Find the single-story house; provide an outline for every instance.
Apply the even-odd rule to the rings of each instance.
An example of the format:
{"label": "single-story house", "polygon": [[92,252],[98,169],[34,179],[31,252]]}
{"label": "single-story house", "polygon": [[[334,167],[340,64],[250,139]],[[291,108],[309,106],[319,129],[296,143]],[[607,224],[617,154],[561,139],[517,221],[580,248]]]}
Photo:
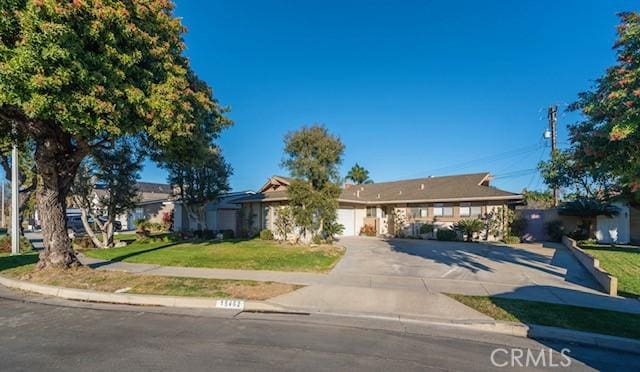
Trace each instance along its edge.
{"label": "single-story house", "polygon": [[[250,191],[244,191],[240,192],[232,192],[223,194],[216,200],[210,202],[205,206],[206,229],[214,231],[231,230],[236,234],[238,234],[239,211],[242,206],[235,201],[241,198],[248,197],[256,193]],[[176,199],[174,214],[174,231],[185,231],[204,230],[205,226],[199,224],[192,219],[189,219],[181,201]]]}
{"label": "single-story house", "polygon": [[[143,182],[138,182],[136,186],[138,189],[138,200],[134,208],[116,218],[122,223],[122,230],[131,230],[135,229],[135,221],[139,219],[145,219],[153,223],[162,223],[163,215],[172,213],[174,209],[174,205],[172,200],[173,194],[173,189],[170,185],[166,184]],[[96,190],[96,192],[108,192],[105,190]]]}
{"label": "single-story house", "polygon": [[[490,186],[491,176],[487,172],[481,173],[433,177],[358,185],[345,185],[339,198],[338,222],[344,226],[343,236],[359,235],[364,225],[372,226],[378,235],[394,234],[396,227],[390,215],[401,215],[404,220],[402,228],[407,235],[417,235],[422,224],[433,223],[439,227],[450,226],[464,218],[481,218],[500,207],[511,208],[524,200],[522,195],[501,190]],[[274,230],[275,209],[289,203],[287,189],[292,180],[282,176],[273,176],[253,195],[237,200],[242,206],[240,213],[241,219],[238,224],[242,232],[252,235],[263,229]]]}

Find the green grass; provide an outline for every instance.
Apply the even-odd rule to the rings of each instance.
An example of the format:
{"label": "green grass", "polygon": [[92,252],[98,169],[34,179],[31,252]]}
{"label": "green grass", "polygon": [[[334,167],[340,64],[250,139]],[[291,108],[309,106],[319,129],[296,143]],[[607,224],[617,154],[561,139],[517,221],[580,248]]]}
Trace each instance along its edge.
{"label": "green grass", "polygon": [[261,282],[241,280],[227,280],[181,277],[150,276],[114,271],[93,270],[86,267],[66,270],[35,270],[35,265],[39,259],[37,253],[27,253],[22,255],[12,256],[5,254],[0,254],[0,275],[42,284],[72,288],[87,289],[108,292],[113,292],[119,289],[130,288],[126,293],[163,295],[245,299],[252,300],[263,300],[290,292],[301,287],[295,285],[270,282]]}
{"label": "green grass", "polygon": [[452,298],[476,310],[497,320],[557,327],[582,331],[598,333],[622,337],[640,339],[640,314],[632,314],[613,311],[532,301],[509,299],[481,296],[469,296],[453,294],[447,294]]}
{"label": "green grass", "polygon": [[581,244],[581,248],[599,260],[602,268],[618,279],[618,291],[619,295],[627,297],[640,297],[640,249],[628,247],[614,247],[605,245],[585,244]]}
{"label": "green grass", "polygon": [[340,248],[328,246],[315,247],[282,245],[272,241],[255,240],[237,240],[218,242],[209,241],[173,243],[160,242],[140,243],[136,242],[124,247],[105,250],[92,250],[84,252],[87,256],[107,260],[154,264],[169,266],[219,268],[232,269],[318,272],[325,272],[331,269],[341,257],[344,252]]}

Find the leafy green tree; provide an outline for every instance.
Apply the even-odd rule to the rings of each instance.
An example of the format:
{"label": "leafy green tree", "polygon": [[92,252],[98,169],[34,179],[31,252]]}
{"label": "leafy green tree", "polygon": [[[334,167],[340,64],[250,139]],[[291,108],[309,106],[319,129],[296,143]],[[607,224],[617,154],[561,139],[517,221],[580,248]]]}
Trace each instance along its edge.
{"label": "leafy green tree", "polygon": [[173,2],[166,0],[131,1],[127,0],[79,0],[69,1],[47,0],[9,0],[0,2],[0,128],[0,137],[6,138],[12,126],[16,128],[19,136],[35,143],[35,160],[42,182],[37,193],[38,205],[43,224],[44,249],[40,256],[39,268],[78,266],[78,262],[66,233],[65,200],[82,160],[94,150],[124,136],[137,136],[150,148],[160,148],[177,137],[191,138],[193,124],[207,118],[211,127],[219,127],[221,110],[208,89],[195,79],[183,54],[184,46],[182,36],[185,30],[179,19],[173,15]]}
{"label": "leafy green tree", "polygon": [[331,135],[324,126],[314,125],[310,127],[304,127],[298,131],[287,134],[285,138],[285,158],[281,164],[287,168],[294,179],[288,188],[288,192],[293,215],[301,235],[305,236],[309,232],[314,236],[323,231],[325,223],[333,223],[337,218],[338,199],[341,190],[338,184],[339,178],[338,168],[344,150],[344,146],[338,137]]}
{"label": "leafy green tree", "polygon": [[550,160],[541,162],[538,166],[545,182],[550,188],[563,189],[564,199],[573,199],[582,197],[593,198],[604,200],[617,193],[619,189],[618,184],[618,179],[610,172],[603,168],[593,164],[585,163],[579,152],[576,152],[573,148],[568,150],[555,152]]}
{"label": "leafy green tree", "polygon": [[606,70],[605,74],[597,80],[591,90],[581,93],[578,100],[570,108],[583,114],[585,119],[569,127],[571,144],[574,159],[587,168],[596,169],[602,174],[610,174],[616,178],[624,193],[637,202],[640,202],[640,14],[636,12],[620,13],[621,24],[617,28],[618,38],[614,45],[617,56],[617,62]]}
{"label": "leafy green tree", "polygon": [[349,170],[345,178],[352,181],[356,184],[360,185],[361,184],[369,184],[374,182],[369,177],[369,171],[357,163]]}
{"label": "leafy green tree", "polygon": [[[80,208],[82,222],[85,229],[95,246],[102,248],[110,248],[114,246],[114,222],[117,216],[134,208],[138,199],[137,181],[142,163],[142,156],[136,156],[133,144],[125,140],[120,140],[109,148],[96,150],[88,161],[84,161],[80,166],[71,189],[75,204]],[[95,199],[94,193],[98,183],[107,192]],[[102,239],[97,238],[94,229],[94,225],[102,234]],[[89,223],[89,217],[92,217],[93,225]]]}
{"label": "leafy green tree", "polygon": [[177,188],[178,195],[188,218],[189,227],[192,221],[196,222],[197,230],[208,230],[206,215],[206,206],[209,202],[214,201],[223,193],[229,190],[229,177],[232,173],[231,167],[224,159],[219,148],[212,146],[200,149],[196,148],[189,158],[169,158],[164,165],[169,173],[169,182]]}
{"label": "leafy green tree", "polygon": [[551,192],[547,190],[545,191],[529,191],[525,189],[522,193],[523,193],[524,199],[527,203],[529,207],[540,208],[544,209],[545,208],[551,208],[553,205],[553,196]]}
{"label": "leafy green tree", "polygon": [[293,215],[290,206],[284,206],[275,209],[275,219],[274,224],[276,232],[276,238],[280,241],[288,241],[290,234],[294,231],[295,223]]}

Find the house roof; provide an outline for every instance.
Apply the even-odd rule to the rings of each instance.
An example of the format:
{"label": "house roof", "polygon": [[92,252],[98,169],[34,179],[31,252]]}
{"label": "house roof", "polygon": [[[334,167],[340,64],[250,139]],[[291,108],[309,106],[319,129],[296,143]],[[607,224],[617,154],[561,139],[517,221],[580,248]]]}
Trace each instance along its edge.
{"label": "house roof", "polygon": [[[172,196],[173,192],[171,185],[145,182],[137,182],[136,186],[138,190],[138,202],[142,204],[147,203],[160,202],[168,200]],[[96,185],[94,192],[96,196],[100,198],[108,195],[109,190],[104,187],[104,185]]]}
{"label": "house roof", "polygon": [[143,182],[137,182],[136,186],[141,193],[153,193],[168,194],[172,194],[173,190],[170,184],[165,184],[155,183]]}
{"label": "house roof", "polygon": [[[505,191],[489,186],[490,176],[488,172],[480,173],[424,178],[367,184],[363,185],[355,185],[342,190],[339,201],[366,204],[438,202],[455,201],[492,200],[522,200],[522,195]],[[260,193],[238,200],[238,202],[267,201],[273,201],[288,200],[287,190],[279,190],[268,192]]]}
{"label": "house roof", "polygon": [[474,200],[500,200],[504,199],[511,200],[522,199],[522,195],[505,191],[488,185],[490,179],[489,172],[481,173],[447,176],[414,179],[361,185],[356,185],[342,191],[340,201],[373,203],[408,202],[428,202]]}

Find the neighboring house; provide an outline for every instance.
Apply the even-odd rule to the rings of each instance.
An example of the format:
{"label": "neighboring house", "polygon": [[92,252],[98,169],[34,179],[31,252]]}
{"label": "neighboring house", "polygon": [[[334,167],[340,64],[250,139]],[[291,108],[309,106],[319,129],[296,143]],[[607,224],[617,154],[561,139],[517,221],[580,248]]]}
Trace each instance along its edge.
{"label": "neighboring house", "polygon": [[138,189],[138,200],[135,207],[126,213],[121,215],[117,218],[122,224],[122,230],[131,230],[135,229],[135,221],[139,219],[145,219],[153,223],[162,223],[163,214],[170,214],[174,211],[173,192],[171,185],[145,182],[138,182],[136,186]]}
{"label": "neighboring house", "polygon": [[[422,224],[435,222],[438,227],[449,227],[459,220],[467,218],[481,218],[500,207],[511,207],[522,202],[522,195],[501,190],[491,186],[489,172],[462,175],[435,177],[358,185],[346,185],[339,198],[338,222],[344,226],[343,236],[359,235],[363,225],[373,226],[378,235],[393,235],[399,227],[408,235],[417,235]],[[275,208],[288,204],[287,189],[291,181],[289,177],[272,176],[256,194],[236,201],[242,205],[239,224],[241,231],[251,236],[262,229],[274,230]],[[394,214],[402,217],[404,223],[400,227],[393,219]]]}
{"label": "neighboring house", "polygon": [[[206,225],[206,229],[214,231],[231,230],[238,235],[238,227],[240,204],[236,203],[236,200],[250,196],[256,193],[250,191],[244,191],[240,192],[233,192],[222,194],[217,200],[209,202],[205,207]],[[197,222],[189,219],[185,210],[180,200],[175,200],[174,225],[174,231],[186,231],[203,230],[204,226],[198,226]]]}
{"label": "neighboring house", "polygon": [[632,243],[636,244],[640,243],[640,208],[624,200],[613,201],[612,205],[618,206],[619,214],[613,217],[599,216],[592,218],[575,216],[559,215],[557,208],[539,209],[522,209],[517,211],[517,217],[526,219],[527,221],[524,239],[528,241],[541,241],[550,239],[547,235],[545,225],[554,221],[559,221],[567,234],[579,230],[584,220],[591,220],[591,233],[598,242],[609,244],[623,244]]}

